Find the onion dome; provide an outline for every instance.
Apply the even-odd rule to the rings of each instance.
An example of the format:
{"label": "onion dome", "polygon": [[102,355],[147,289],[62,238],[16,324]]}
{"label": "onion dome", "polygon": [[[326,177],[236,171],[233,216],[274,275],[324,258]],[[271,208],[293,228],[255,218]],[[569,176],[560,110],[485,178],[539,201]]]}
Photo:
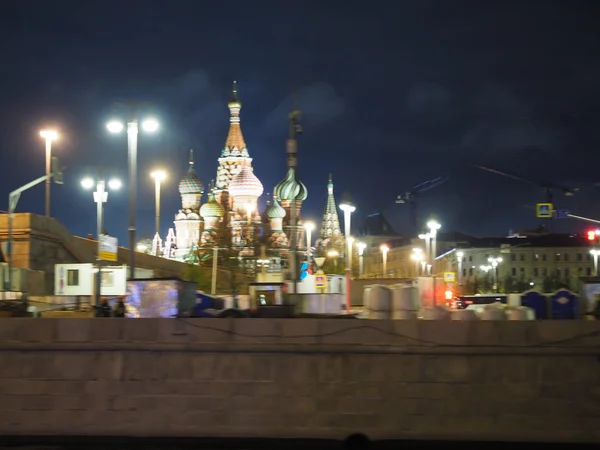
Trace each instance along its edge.
{"label": "onion dome", "polygon": [[221,204],[217,202],[215,196],[212,191],[209,195],[208,201],[201,207],[200,211],[200,215],[204,218],[219,218],[224,216],[225,212],[224,208]]}
{"label": "onion dome", "polygon": [[228,190],[230,195],[234,197],[242,196],[251,197],[260,197],[264,190],[263,185],[253,172],[252,168],[248,166],[242,166],[241,170],[231,179]]}
{"label": "onion dome", "polygon": [[182,179],[179,184],[179,191],[181,195],[188,194],[199,194],[201,195],[204,191],[204,186],[202,182],[199,178],[194,171],[193,150],[190,150],[189,168],[188,172]]}
{"label": "onion dome", "polygon": [[176,215],[175,220],[186,220],[187,216],[184,211],[179,211]]}
{"label": "onion dome", "polygon": [[285,178],[275,186],[273,196],[285,201],[291,201],[293,200],[302,201],[306,200],[308,194],[306,186],[296,178],[295,168],[289,168]]}
{"label": "onion dome", "polygon": [[280,205],[276,198],[274,197],[272,203],[267,210],[267,216],[271,219],[282,219],[286,216],[286,212],[284,208]]}

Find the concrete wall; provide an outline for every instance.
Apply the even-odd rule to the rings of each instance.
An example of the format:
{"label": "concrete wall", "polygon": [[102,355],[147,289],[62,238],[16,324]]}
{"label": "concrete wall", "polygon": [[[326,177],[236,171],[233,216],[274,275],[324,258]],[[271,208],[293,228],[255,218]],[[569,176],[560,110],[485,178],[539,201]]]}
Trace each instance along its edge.
{"label": "concrete wall", "polygon": [[186,320],[68,319],[0,319],[0,435],[18,434],[249,437],[303,437],[342,438],[359,431],[374,439],[389,438],[600,441],[600,361],[600,322],[484,322],[378,321],[287,319],[190,319]]}

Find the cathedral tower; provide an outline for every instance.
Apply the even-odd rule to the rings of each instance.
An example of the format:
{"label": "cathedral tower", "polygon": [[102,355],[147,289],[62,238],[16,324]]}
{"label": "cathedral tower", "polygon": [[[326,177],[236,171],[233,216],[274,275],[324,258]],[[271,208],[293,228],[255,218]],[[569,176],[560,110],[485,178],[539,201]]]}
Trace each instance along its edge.
{"label": "cathedral tower", "polygon": [[182,179],[179,184],[179,190],[182,202],[182,207],[175,216],[174,226],[175,224],[176,242],[177,248],[174,255],[178,259],[183,259],[188,255],[190,251],[197,247],[200,237],[200,232],[202,221],[199,214],[200,210],[201,198],[204,191],[204,185],[194,171],[194,165],[193,150],[190,150],[189,165],[188,173]]}
{"label": "cathedral tower", "polygon": [[[306,246],[306,241],[304,237],[304,230],[301,219],[301,211],[303,202],[307,199],[308,194],[306,186],[296,178],[296,171],[294,167],[289,167],[284,179],[275,186],[273,193],[274,199],[278,199],[286,213],[283,219],[283,230],[290,241],[292,241],[292,233],[296,232],[296,237],[297,249],[304,249]],[[295,205],[298,222],[296,230],[292,230],[290,222],[292,204]]]}
{"label": "cathedral tower", "polygon": [[219,165],[217,171],[215,194],[216,199],[228,212],[233,207],[233,203],[229,193],[229,186],[234,176],[240,171],[242,167],[251,167],[252,159],[249,155],[242,132],[240,122],[240,111],[243,104],[238,100],[237,91],[237,82],[234,81],[233,86],[232,96],[228,104],[230,112],[230,125],[224,148],[218,161]]}
{"label": "cathedral tower", "polygon": [[330,173],[327,188],[327,200],[320,230],[319,241],[317,244],[323,251],[333,249],[331,250],[343,251],[344,247],[344,239],[341,232],[340,224],[334,193],[334,185],[332,180],[332,176]]}

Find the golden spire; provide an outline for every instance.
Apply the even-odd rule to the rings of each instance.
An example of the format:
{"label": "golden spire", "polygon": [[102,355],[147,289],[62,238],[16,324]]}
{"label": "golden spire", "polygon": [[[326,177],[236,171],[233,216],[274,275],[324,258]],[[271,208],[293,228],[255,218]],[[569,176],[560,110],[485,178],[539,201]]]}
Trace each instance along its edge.
{"label": "golden spire", "polygon": [[[230,128],[226,140],[224,152],[228,150],[229,155],[236,150],[240,152],[240,157],[242,151],[247,149],[241,129],[240,122],[240,110],[242,105],[237,96],[237,82],[233,81],[232,97],[228,104],[230,111]],[[247,150],[246,154],[243,156],[247,156]]]}

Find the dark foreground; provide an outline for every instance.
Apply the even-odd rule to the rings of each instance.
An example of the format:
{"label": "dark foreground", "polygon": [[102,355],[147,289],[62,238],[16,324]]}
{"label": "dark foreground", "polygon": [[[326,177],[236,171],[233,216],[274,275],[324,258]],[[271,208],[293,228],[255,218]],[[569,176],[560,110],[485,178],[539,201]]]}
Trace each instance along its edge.
{"label": "dark foreground", "polygon": [[546,450],[559,449],[576,449],[598,448],[598,444],[545,443],[521,442],[449,441],[425,441],[403,440],[370,441],[363,435],[353,435],[344,441],[300,439],[261,439],[257,438],[239,439],[195,438],[138,438],[116,437],[69,437],[47,436],[38,437],[28,436],[5,436],[1,438],[0,450],[10,449],[37,450],[73,450],[77,449],[96,450],[215,450],[331,450],[335,449],[362,450],[425,449],[440,449],[448,450],[449,446],[459,447],[463,450],[500,449],[542,449]]}

